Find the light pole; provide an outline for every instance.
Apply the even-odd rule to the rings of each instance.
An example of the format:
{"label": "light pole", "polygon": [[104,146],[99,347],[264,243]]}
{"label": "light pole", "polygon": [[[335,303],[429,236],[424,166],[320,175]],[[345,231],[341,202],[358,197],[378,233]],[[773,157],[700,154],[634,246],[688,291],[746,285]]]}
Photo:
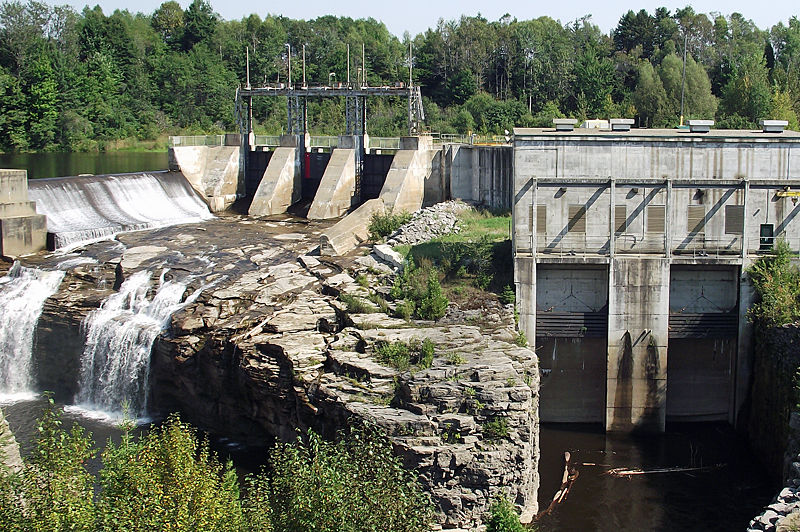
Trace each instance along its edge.
{"label": "light pole", "polygon": [[328,76],[329,80],[328,86],[332,86],[331,79],[331,78],[335,78],[335,76],[336,76],[334,72],[330,72]]}
{"label": "light pole", "polygon": [[288,42],[286,45],[288,49],[288,53],[287,57],[288,61],[288,86],[290,89],[292,84],[291,69],[291,46]]}

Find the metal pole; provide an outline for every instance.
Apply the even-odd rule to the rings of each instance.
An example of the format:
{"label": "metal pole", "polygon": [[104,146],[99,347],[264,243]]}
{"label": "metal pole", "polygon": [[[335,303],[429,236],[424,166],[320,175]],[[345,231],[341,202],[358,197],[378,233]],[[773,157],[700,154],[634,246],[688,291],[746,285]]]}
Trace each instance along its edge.
{"label": "metal pole", "polygon": [[305,49],[306,45],[304,43],[302,48],[303,52],[302,59],[303,57],[303,87],[307,87],[306,80],[306,66]]}
{"label": "metal pole", "polygon": [[363,76],[362,81],[362,85],[366,85],[366,73],[365,52],[365,45],[362,41],[362,70]]}
{"label": "metal pole", "polygon": [[409,87],[413,86],[413,81],[412,70],[413,66],[412,57],[412,43],[410,39],[409,40]]}
{"label": "metal pole", "polygon": [[348,43],[347,46],[347,81],[349,87],[350,81],[350,47]]}
{"label": "metal pole", "polygon": [[250,78],[249,57],[249,45],[246,50],[247,50],[246,70],[247,72],[247,89],[251,89]]}
{"label": "metal pole", "polygon": [[286,45],[288,49],[288,88],[291,88],[292,81],[291,80],[291,45],[287,43]]}
{"label": "metal pole", "polygon": [[684,118],[684,100],[685,86],[686,64],[686,58],[687,48],[688,36],[689,35],[685,34],[683,66],[682,84],[681,99],[680,125],[683,126]]}

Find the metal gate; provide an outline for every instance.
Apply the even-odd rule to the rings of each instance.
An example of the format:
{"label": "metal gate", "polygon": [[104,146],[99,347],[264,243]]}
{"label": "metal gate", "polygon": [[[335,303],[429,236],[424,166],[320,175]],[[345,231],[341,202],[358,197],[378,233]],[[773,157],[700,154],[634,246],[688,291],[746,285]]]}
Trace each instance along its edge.
{"label": "metal gate", "polygon": [[247,169],[245,179],[245,196],[252,199],[258,187],[271,158],[273,152],[269,151],[249,151],[248,156]]}
{"label": "metal gate", "polygon": [[378,198],[383,187],[387,175],[393,161],[394,155],[384,155],[370,154],[364,156],[363,171],[360,186],[361,191],[360,196],[362,202],[372,199]]}
{"label": "metal gate", "polygon": [[304,163],[302,183],[302,199],[313,199],[318,189],[331,156],[331,152],[312,152],[306,154]]}

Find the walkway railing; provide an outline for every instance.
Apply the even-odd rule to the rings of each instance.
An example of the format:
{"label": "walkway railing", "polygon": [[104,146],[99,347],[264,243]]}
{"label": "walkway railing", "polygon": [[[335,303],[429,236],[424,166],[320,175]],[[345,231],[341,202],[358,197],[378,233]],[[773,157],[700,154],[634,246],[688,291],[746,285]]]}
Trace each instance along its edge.
{"label": "walkway railing", "polygon": [[457,144],[480,145],[502,145],[509,144],[511,140],[511,136],[497,135],[474,135],[452,134],[431,133],[434,144]]}
{"label": "walkway railing", "polygon": [[369,137],[369,145],[370,149],[376,149],[399,150],[400,148],[400,137]]}
{"label": "walkway railing", "polygon": [[323,148],[336,148],[338,145],[338,136],[310,136],[310,147]]}
{"label": "walkway railing", "polygon": [[169,147],[188,146],[221,146],[225,144],[225,134],[221,135],[209,135],[187,136],[169,136]]}
{"label": "walkway railing", "polygon": [[276,135],[255,135],[254,138],[255,145],[257,146],[280,147],[280,136]]}

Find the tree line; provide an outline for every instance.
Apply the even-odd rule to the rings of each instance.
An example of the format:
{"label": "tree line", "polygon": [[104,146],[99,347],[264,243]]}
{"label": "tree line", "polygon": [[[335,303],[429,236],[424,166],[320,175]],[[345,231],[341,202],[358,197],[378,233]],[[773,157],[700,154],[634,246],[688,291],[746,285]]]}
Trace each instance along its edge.
{"label": "tree line", "polygon": [[[255,13],[240,20],[223,20],[206,0],[194,0],[185,10],[175,1],[166,1],[151,14],[117,10],[107,16],[99,6],[78,11],[69,6],[53,6],[34,0],[0,2],[0,151],[80,151],[105,149],[124,139],[155,140],[167,134],[213,133],[235,130],[235,90],[249,79],[252,85],[286,82],[289,60],[297,83],[305,64],[306,81],[313,86],[347,79],[349,45],[351,80],[363,79],[372,86],[409,80],[409,67],[422,89],[429,129],[445,133],[500,133],[515,126],[546,126],[556,117],[595,118],[632,117],[640,127],[675,127],[680,119],[684,53],[686,57],[684,118],[715,118],[718,127],[751,128],[762,118],[786,119],[795,130],[800,109],[800,21],[797,17],[763,30],[739,14],[708,16],[691,9],[626,12],[610,35],[604,35],[588,16],[566,24],[547,17],[519,21],[508,14],[493,22],[479,15],[440,22],[420,35],[393,36],[381,21],[327,16],[305,21]],[[369,99],[368,131],[374,136],[397,136],[406,129],[405,100]],[[313,134],[338,134],[344,129],[344,102],[336,98],[309,100],[309,128]],[[285,129],[285,98],[254,99],[255,132],[275,135]]]}

